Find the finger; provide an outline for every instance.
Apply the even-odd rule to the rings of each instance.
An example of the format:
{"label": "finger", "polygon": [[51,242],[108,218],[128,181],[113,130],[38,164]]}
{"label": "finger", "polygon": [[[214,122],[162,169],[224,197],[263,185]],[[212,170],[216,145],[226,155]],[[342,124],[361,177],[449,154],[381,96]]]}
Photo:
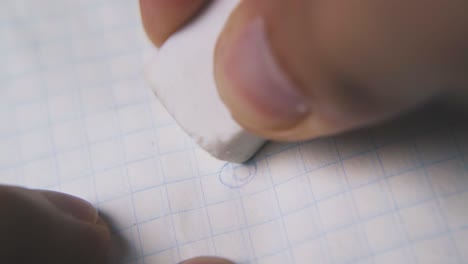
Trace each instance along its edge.
{"label": "finger", "polygon": [[233,263],[225,259],[220,258],[216,257],[198,257],[196,258],[195,258],[181,262],[180,264],[233,264]]}
{"label": "finger", "polygon": [[[111,242],[108,227],[99,220],[96,221],[82,212],[92,212],[92,205],[80,199],[73,200],[72,196],[55,193],[42,194],[45,192],[6,186],[0,186],[0,213],[2,217],[0,221],[0,254],[7,263],[69,263],[73,264],[84,263],[108,263]],[[62,207],[66,204],[73,205],[69,207]]]}
{"label": "finger", "polygon": [[150,39],[156,46],[160,46],[169,36],[180,28],[196,14],[202,7],[206,0],[140,0],[140,9],[142,17],[143,25],[147,34]]}
{"label": "finger", "polygon": [[93,205],[86,201],[77,197],[62,193],[51,191],[42,191],[38,191],[38,192],[65,214],[69,214],[75,218],[84,222],[97,223],[99,219],[99,215],[97,209]]}
{"label": "finger", "polygon": [[[215,76],[220,95],[236,120],[248,130],[268,138],[284,140],[297,140],[337,133],[378,122],[425,102],[440,94],[463,68],[454,66],[463,64],[458,61],[456,54],[466,54],[463,47],[468,42],[460,37],[466,29],[466,16],[459,11],[462,1],[426,4],[424,14],[408,11],[407,0],[390,4],[386,1],[300,1],[264,0],[260,1],[242,1],[230,18],[218,40],[215,63]],[[416,0],[411,2],[411,11],[428,1]],[[439,24],[432,24],[433,15],[439,18]]]}

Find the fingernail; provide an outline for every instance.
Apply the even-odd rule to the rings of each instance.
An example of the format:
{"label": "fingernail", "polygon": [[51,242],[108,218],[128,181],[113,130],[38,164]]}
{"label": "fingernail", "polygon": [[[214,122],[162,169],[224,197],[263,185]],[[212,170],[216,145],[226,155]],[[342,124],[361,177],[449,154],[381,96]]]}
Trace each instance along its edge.
{"label": "fingernail", "polygon": [[68,214],[77,219],[83,221],[95,224],[100,220],[97,209],[90,203],[80,198],[70,195],[62,193],[50,191],[38,191],[43,195],[63,213]]}
{"label": "fingernail", "polygon": [[223,63],[223,71],[224,77],[228,84],[229,93],[249,104],[249,106],[264,117],[282,122],[290,123],[298,120],[302,118],[309,112],[309,108],[304,96],[301,94],[299,89],[281,68],[273,55],[272,49],[269,43],[265,28],[264,22],[261,18],[257,18],[248,24],[237,37],[233,43],[226,47],[225,61]]}

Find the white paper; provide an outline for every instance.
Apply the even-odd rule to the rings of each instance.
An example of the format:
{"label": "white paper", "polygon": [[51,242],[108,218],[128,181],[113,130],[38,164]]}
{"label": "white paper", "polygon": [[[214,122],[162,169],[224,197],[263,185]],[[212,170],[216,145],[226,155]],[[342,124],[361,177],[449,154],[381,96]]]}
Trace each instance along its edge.
{"label": "white paper", "polygon": [[131,242],[134,253],[128,263],[165,264],[200,255],[220,255],[241,263],[468,263],[468,177],[467,173],[468,129],[462,120],[456,123],[426,115],[424,119],[404,119],[393,124],[341,136],[290,145],[274,144],[266,147],[249,167],[234,165],[212,159],[186,136],[156,100],[143,78],[143,66],[155,52],[146,39],[140,23],[137,1],[105,1],[3,0],[0,7],[0,182],[67,192],[89,200],[116,220],[120,231]]}

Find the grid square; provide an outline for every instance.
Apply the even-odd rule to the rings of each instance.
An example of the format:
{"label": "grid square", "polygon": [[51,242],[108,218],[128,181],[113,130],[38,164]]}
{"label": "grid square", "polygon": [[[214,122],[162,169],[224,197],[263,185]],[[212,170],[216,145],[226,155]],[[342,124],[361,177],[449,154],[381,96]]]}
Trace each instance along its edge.
{"label": "grid square", "polygon": [[0,108],[0,120],[2,120],[0,123],[0,137],[3,137],[9,135],[13,135],[15,134],[17,129],[18,129],[13,120],[14,120],[15,116],[13,110],[10,109],[5,107],[3,108],[4,107]]}
{"label": "grid square", "polygon": [[74,86],[69,85],[72,83],[76,83],[76,79],[74,75],[73,67],[61,67],[63,68],[43,69],[42,76],[44,83],[45,88],[46,86],[48,97],[53,96],[65,93],[73,93]]}
{"label": "grid square", "polygon": [[205,176],[200,179],[204,193],[205,200],[207,204],[211,204],[218,203],[223,201],[235,199],[239,197],[239,193],[238,190],[230,188],[223,184],[221,182],[218,175],[211,175],[209,176]]}
{"label": "grid square", "polygon": [[420,165],[417,153],[412,143],[413,142],[406,141],[404,142],[398,143],[385,146],[380,149],[379,152],[383,167],[386,175],[395,175],[417,167]]}
{"label": "grid square", "polygon": [[314,171],[310,172],[308,176],[313,193],[316,199],[318,200],[335,195],[344,191],[346,187],[345,185],[346,181],[344,173],[342,168],[340,164],[336,163]]}
{"label": "grid square", "polygon": [[130,190],[124,168],[120,167],[112,169],[99,173],[95,174],[95,180],[96,190],[97,196],[100,201],[128,194]]}
{"label": "grid square", "polygon": [[284,231],[280,221],[272,221],[253,227],[250,230],[252,245],[256,256],[259,258],[284,250],[287,246],[287,242],[285,238]]}
{"label": "grid square", "polygon": [[242,186],[239,190],[242,195],[245,195],[257,193],[271,188],[273,187],[273,185],[269,175],[268,161],[265,159],[258,161],[255,162],[256,167],[256,171],[255,175],[246,185]]}
{"label": "grid square", "polygon": [[350,224],[354,222],[356,218],[352,203],[352,198],[349,193],[343,193],[332,197],[317,204],[318,209],[320,214],[323,226],[325,230],[329,230],[333,229]]}
{"label": "grid square", "polygon": [[303,176],[289,181],[279,185],[275,186],[277,199],[282,213],[286,213],[303,208],[309,205],[313,202],[313,198],[309,182],[307,177]]}
{"label": "grid square", "polygon": [[207,207],[207,211],[209,216],[210,223],[210,227],[213,233],[214,234],[218,234],[238,230],[246,224],[243,212],[242,204],[240,200],[236,199],[237,200],[233,200],[213,205]]}
{"label": "grid square", "polygon": [[[100,89],[96,87],[87,87],[98,84],[107,85],[111,82],[110,77],[109,66],[107,61],[101,61],[89,60],[83,59],[85,60],[79,62],[75,64],[75,70],[77,77],[80,81],[81,85],[87,89],[96,90]],[[97,93],[83,96],[84,89],[81,89],[82,93],[83,101],[86,101],[86,98],[101,97],[107,98],[107,100],[101,100],[102,107],[98,106],[100,100],[96,100],[91,106],[88,111],[93,112],[91,111],[98,112],[104,108],[108,108],[111,104],[112,98],[110,95],[111,90],[109,89],[106,91],[98,91]],[[100,40],[99,36],[95,35],[93,37],[94,40],[99,42]],[[88,48],[87,46],[86,51],[92,51],[94,47]],[[93,26],[97,26],[94,23]],[[99,47],[96,44],[95,47]],[[84,22],[82,20],[80,23]]]}
{"label": "grid square", "polygon": [[323,167],[335,162],[339,159],[338,153],[336,149],[332,139],[323,138],[306,143],[300,146],[300,149],[303,157],[306,170],[309,171]]}
{"label": "grid square", "polygon": [[[243,197],[243,201],[245,214],[248,225],[252,225],[257,224],[274,219],[280,216],[279,208],[276,203],[276,199],[275,194],[273,190],[268,190],[259,193]],[[258,209],[261,208],[261,210]]]}
{"label": "grid square", "polygon": [[387,193],[384,186],[380,181],[376,183],[367,185],[363,187],[353,190],[353,194],[356,207],[361,218],[366,218],[391,210],[391,204],[388,198]]}
{"label": "grid square", "polygon": [[320,221],[316,211],[317,209],[314,207],[309,207],[300,211],[284,216],[283,220],[286,227],[286,232],[290,242],[294,244],[310,240],[320,232]]}
{"label": "grid square", "polygon": [[11,166],[18,162],[19,160],[19,149],[17,146],[17,137],[15,136],[13,137],[2,139],[0,139],[0,145],[2,149],[2,151],[0,151],[0,167],[4,167]]}
{"label": "grid square", "polygon": [[398,206],[404,206],[412,204],[423,201],[429,199],[432,195],[431,188],[425,177],[423,169],[417,169],[389,178],[388,182],[392,190],[395,201]]}
{"label": "grid square", "polygon": [[[46,44],[38,45],[38,56],[43,64],[43,68],[50,68],[65,64],[70,61],[70,53],[68,47],[68,40],[64,39],[59,41],[50,42]],[[41,28],[43,29],[38,29],[42,33],[46,27]],[[59,22],[55,24],[60,24]]]}
{"label": "grid square", "polygon": [[167,126],[163,127],[157,129],[157,143],[160,153],[166,153],[176,151],[181,151],[187,146],[188,142],[188,137],[177,124]]}
{"label": "grid square", "polygon": [[363,245],[363,243],[356,226],[352,226],[332,232],[326,234],[328,248],[333,259],[335,263],[342,263],[351,261],[356,260],[365,255],[366,251]]}
{"label": "grid square", "polygon": [[453,235],[456,246],[457,249],[461,256],[461,259],[462,263],[468,263],[468,229],[464,229],[456,232]]}
{"label": "grid square", "polygon": [[219,172],[226,163],[225,161],[219,160],[211,156],[209,153],[202,149],[196,149],[195,152],[194,150],[195,154],[196,164],[198,169],[199,175],[203,176],[206,175],[214,173]]}
{"label": "grid square", "polygon": [[56,166],[54,158],[46,158],[44,159],[36,160],[30,163],[28,163],[23,167],[23,171],[24,183],[29,187],[35,188],[39,188],[43,187],[50,186],[58,182]]}
{"label": "grid square", "polygon": [[269,157],[268,158],[268,165],[270,172],[270,174],[274,184],[281,183],[298,176],[304,173],[305,169],[302,160],[301,153],[298,148],[293,148]]}
{"label": "grid square", "polygon": [[[99,54],[105,54],[105,46],[101,44],[102,42],[102,35],[97,35],[94,37],[92,37],[87,34],[77,39],[70,43],[71,48],[76,61],[76,59],[85,61],[90,63],[94,62],[93,65],[104,63],[101,61],[95,61],[89,59],[94,58],[101,56]],[[84,79],[84,72],[86,74],[90,81],[95,79],[95,82],[102,80],[92,75],[92,70],[88,71],[84,71],[80,79]],[[98,73],[104,73],[104,70],[102,70]],[[89,67],[79,67],[82,68],[86,69]],[[93,70],[97,70],[97,66],[96,68]]]}
{"label": "grid square", "polygon": [[165,190],[161,188],[152,188],[150,189],[134,193],[133,198],[134,208],[137,221],[141,222],[156,218],[169,213],[169,207]]}
{"label": "grid square", "polygon": [[144,129],[149,129],[152,125],[152,121],[150,117],[148,107],[144,104],[137,104],[118,109],[118,113],[120,124],[121,129],[124,134],[127,133]]}
{"label": "grid square", "polygon": [[203,200],[202,191],[199,180],[190,180],[181,182],[167,184],[166,188],[172,212],[178,212],[185,211],[198,208]]}
{"label": "grid square", "polygon": [[232,232],[213,237],[213,241],[216,246],[217,254],[226,258],[237,261],[239,263],[246,263],[251,260],[253,256],[252,249],[252,245],[250,242],[249,235],[247,231],[235,231],[237,232]]}
{"label": "grid square", "polygon": [[447,220],[448,224],[451,229],[455,229],[468,226],[468,211],[465,210],[468,199],[468,193],[466,190],[465,192],[454,195],[441,199],[442,210]]}
{"label": "grid square", "polygon": [[404,239],[404,232],[400,226],[396,222],[392,214],[387,214],[370,220],[364,223],[364,228],[368,243],[370,247],[372,252],[378,252],[387,250],[396,247],[402,243]]}
{"label": "grid square", "polygon": [[185,179],[193,178],[194,173],[194,169],[192,165],[193,160],[190,152],[183,151],[185,152],[178,152],[165,155],[161,156],[162,167],[164,175],[165,182],[172,182]]}
{"label": "grid square", "polygon": [[468,175],[467,171],[464,167],[463,161],[459,158],[438,163],[433,165],[426,168],[430,181],[435,191],[439,196],[443,196],[452,194],[468,189]]}
{"label": "grid square", "polygon": [[[132,54],[128,54],[120,56],[109,59],[111,77],[116,78],[129,79],[138,75],[142,70],[141,60],[137,57]],[[128,32],[120,30],[120,31],[110,33],[105,36],[106,37],[112,41],[113,45],[108,45],[111,47],[115,47],[117,43],[120,44],[127,42],[128,43],[135,43],[128,39]],[[140,85],[127,88],[130,89],[140,89]],[[120,36],[117,38],[115,37]]]}
{"label": "grid square", "polygon": [[111,139],[119,134],[119,130],[116,116],[115,112],[111,111],[105,111],[98,114],[86,117],[85,121],[86,125],[86,130],[89,141],[92,142]]}
{"label": "grid square", "polygon": [[61,121],[69,120],[78,118],[80,116],[81,110],[79,103],[78,97],[74,92],[65,93],[51,96],[48,99],[48,109],[50,117],[53,123]]}
{"label": "grid square", "polygon": [[68,122],[56,124],[52,128],[54,144],[57,151],[62,151],[67,150],[81,146],[85,143],[85,136],[83,128],[84,127],[83,123],[84,122],[80,119]]}
{"label": "grid square", "polygon": [[278,264],[291,263],[292,261],[292,257],[288,249],[287,251],[282,251],[277,253],[273,255],[266,256],[257,260],[257,263],[260,264]]}
{"label": "grid square", "polygon": [[[81,94],[83,109],[84,113],[88,115],[91,114],[109,110],[114,106],[112,91],[109,85],[101,84],[93,84],[85,89],[81,89]],[[93,64],[95,65],[89,66],[97,69],[97,64]],[[97,74],[93,72],[94,76],[97,76]],[[107,74],[103,74],[104,77]]]}
{"label": "grid square", "polygon": [[[155,252],[159,252],[174,247],[176,244],[175,234],[174,234],[170,217],[163,217],[144,223],[139,226],[141,240],[142,244],[143,254],[150,254]],[[161,262],[164,263],[170,263],[168,262]]]}
{"label": "grid square", "polygon": [[151,109],[150,108],[155,124],[158,126],[170,124],[176,123],[175,122],[171,116],[161,103],[157,99],[155,96],[154,98],[150,99],[152,100],[150,105]]}
{"label": "grid square", "polygon": [[183,260],[192,258],[204,255],[205,256],[212,256],[216,254],[212,240],[213,239],[203,239],[205,240],[200,240],[180,246],[179,249],[180,255]]}
{"label": "grid square", "polygon": [[[13,102],[21,102],[28,101],[28,99],[38,97],[39,91],[33,91],[34,86],[39,90],[41,86],[37,85],[34,85],[38,83],[37,77],[38,78],[39,73],[37,73],[37,60],[36,51],[31,49],[23,48],[17,48],[14,53],[2,55],[3,63],[1,63],[7,66],[0,68],[2,73],[6,76],[22,76],[22,78],[13,79],[17,85],[12,89],[17,89],[24,85],[24,86],[29,91],[21,94],[27,97],[21,100],[19,95],[18,98],[14,98]],[[33,92],[35,96],[31,95],[30,96],[28,92]]]}
{"label": "grid square", "polygon": [[144,80],[136,79],[124,79],[112,85],[114,97],[114,100],[117,105],[122,105],[133,104],[141,101],[145,99],[146,94],[146,90],[142,83]]}
{"label": "grid square", "polygon": [[[210,235],[210,231],[208,218],[205,209],[198,209],[192,211],[180,213],[173,215],[173,219],[177,241],[181,244],[192,242],[202,239],[208,238]],[[195,227],[197,228],[186,228],[189,226]]]}
{"label": "grid square", "polygon": [[293,247],[292,252],[294,258],[298,264],[309,264],[309,261],[312,260],[314,264],[320,264],[331,263],[322,245],[323,243],[322,239],[317,239],[315,240],[311,240]]}
{"label": "grid square", "polygon": [[126,160],[129,161],[136,160],[153,156],[156,151],[155,148],[156,148],[153,129],[143,131],[125,135],[123,138]]}
{"label": "grid square", "polygon": [[416,143],[423,163],[425,164],[429,164],[449,158],[457,155],[458,151],[452,136],[449,131],[437,131],[439,132],[429,134],[416,139]]}
{"label": "grid square", "polygon": [[384,175],[378,158],[376,152],[369,152],[364,154],[363,154],[343,161],[343,165],[349,184],[353,187],[368,183],[380,178]]}
{"label": "grid square", "polygon": [[86,148],[82,148],[76,150],[60,153],[62,154],[57,155],[57,159],[59,172],[59,176],[62,181],[65,181],[78,178],[87,175],[91,174],[92,170],[90,159]]}
{"label": "grid square", "polygon": [[439,237],[422,241],[414,245],[414,251],[418,260],[418,263],[437,263],[452,264],[459,263],[457,259],[457,253],[453,244],[447,236]]}
{"label": "grid square", "polygon": [[22,180],[18,175],[17,170],[16,168],[10,168],[8,169],[1,169],[0,172],[0,182],[1,184],[12,185],[25,185]]}
{"label": "grid square", "polygon": [[100,142],[90,146],[91,159],[93,163],[93,166],[96,171],[108,169],[116,166],[117,165],[121,164],[123,160],[123,156],[121,142],[116,139],[112,139],[104,142]]}
{"label": "grid square", "polygon": [[[48,114],[46,106],[43,101],[40,101],[21,105],[16,108],[16,113],[15,118],[17,126],[20,131],[24,131],[33,128],[46,125],[46,121],[48,120]],[[3,118],[2,121],[3,123]]]}
{"label": "grid square", "polygon": [[114,220],[115,226],[119,229],[124,229],[130,227],[134,225],[136,221],[135,221],[133,213],[128,213],[133,211],[132,209],[133,205],[130,196],[125,196],[115,199],[106,201],[99,203],[99,211],[110,217]]}
{"label": "grid square", "polygon": [[52,145],[50,140],[49,129],[41,129],[31,132],[20,135],[20,141],[21,151],[24,160],[30,160],[41,157],[47,156],[52,154],[53,150]]}
{"label": "grid square", "polygon": [[440,233],[445,230],[440,214],[434,201],[430,202],[426,203],[404,209],[400,211],[401,218],[408,234],[409,238],[412,240],[417,240],[426,238]]}
{"label": "grid square", "polygon": [[162,184],[163,180],[162,173],[159,161],[152,158],[133,162],[127,165],[127,174],[129,178],[131,187],[133,191],[142,189],[149,188]]}
{"label": "grid square", "polygon": [[143,263],[141,264],[152,263],[176,263],[180,260],[178,256],[178,250],[174,248],[170,248],[172,249],[168,249],[161,251],[156,251],[159,253],[155,253],[153,252],[155,251],[151,252],[155,254],[148,253],[151,255],[145,256],[143,259]]}

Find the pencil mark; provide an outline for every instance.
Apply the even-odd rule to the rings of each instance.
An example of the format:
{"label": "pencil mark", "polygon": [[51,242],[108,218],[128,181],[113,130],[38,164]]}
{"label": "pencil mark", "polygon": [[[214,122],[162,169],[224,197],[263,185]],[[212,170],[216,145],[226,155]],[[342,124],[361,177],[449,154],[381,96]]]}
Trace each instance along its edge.
{"label": "pencil mark", "polygon": [[249,161],[248,163],[242,164],[237,164],[228,162],[224,165],[219,174],[219,179],[222,184],[230,188],[240,188],[246,185],[254,179],[257,173],[257,165],[255,161]]}

